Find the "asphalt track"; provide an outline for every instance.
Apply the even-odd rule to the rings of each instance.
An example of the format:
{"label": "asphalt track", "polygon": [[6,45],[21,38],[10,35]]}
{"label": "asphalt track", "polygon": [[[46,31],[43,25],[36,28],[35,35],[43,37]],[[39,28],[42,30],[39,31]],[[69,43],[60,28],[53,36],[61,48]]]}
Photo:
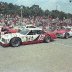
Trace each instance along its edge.
{"label": "asphalt track", "polygon": [[53,42],[49,43],[34,44],[30,45],[25,45],[13,48],[14,47],[10,47],[2,48],[4,47],[0,46],[0,72],[72,72],[72,38],[68,38],[70,39],[58,39]]}

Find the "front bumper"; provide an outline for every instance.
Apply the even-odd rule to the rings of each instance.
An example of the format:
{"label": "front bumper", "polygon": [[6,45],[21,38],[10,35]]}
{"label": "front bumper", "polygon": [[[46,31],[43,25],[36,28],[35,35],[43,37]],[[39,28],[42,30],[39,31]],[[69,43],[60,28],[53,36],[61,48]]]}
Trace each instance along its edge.
{"label": "front bumper", "polygon": [[8,47],[9,45],[10,44],[6,44],[0,40],[0,45],[4,47]]}
{"label": "front bumper", "polygon": [[56,34],[57,38],[64,38],[64,34]]}

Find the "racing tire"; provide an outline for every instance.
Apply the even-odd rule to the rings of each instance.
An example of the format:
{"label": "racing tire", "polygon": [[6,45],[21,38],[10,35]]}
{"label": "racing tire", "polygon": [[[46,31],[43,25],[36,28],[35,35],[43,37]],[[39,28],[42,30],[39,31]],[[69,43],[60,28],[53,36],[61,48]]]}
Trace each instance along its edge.
{"label": "racing tire", "polygon": [[21,39],[17,37],[15,37],[10,40],[10,44],[12,47],[16,47],[20,46],[21,42]]}
{"label": "racing tire", "polygon": [[65,39],[68,39],[69,38],[69,34],[67,33],[65,33]]}
{"label": "racing tire", "polygon": [[45,43],[49,43],[51,41],[51,37],[50,36],[46,36],[48,37],[45,37],[44,41]]}

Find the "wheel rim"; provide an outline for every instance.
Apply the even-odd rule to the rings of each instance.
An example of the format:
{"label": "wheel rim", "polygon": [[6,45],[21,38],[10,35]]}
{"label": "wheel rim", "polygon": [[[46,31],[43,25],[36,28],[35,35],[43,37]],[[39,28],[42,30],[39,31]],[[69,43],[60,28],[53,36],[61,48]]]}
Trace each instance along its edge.
{"label": "wheel rim", "polygon": [[20,45],[20,41],[17,39],[13,39],[11,44],[13,44],[11,45],[15,47]]}
{"label": "wheel rim", "polygon": [[70,37],[68,36],[70,35],[66,34],[66,39]]}
{"label": "wheel rim", "polygon": [[51,42],[50,41],[50,37],[47,37],[46,40],[47,43]]}
{"label": "wheel rim", "polygon": [[68,35],[66,35],[66,38],[68,38]]}

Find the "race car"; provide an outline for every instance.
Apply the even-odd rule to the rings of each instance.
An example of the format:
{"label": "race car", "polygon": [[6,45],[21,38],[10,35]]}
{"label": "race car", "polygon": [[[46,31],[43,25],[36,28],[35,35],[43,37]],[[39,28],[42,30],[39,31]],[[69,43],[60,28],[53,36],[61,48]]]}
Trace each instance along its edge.
{"label": "race car", "polygon": [[21,45],[22,44],[27,45],[28,44],[32,44],[45,42],[48,43],[53,40],[56,39],[56,35],[54,33],[48,32],[44,32],[42,29],[38,28],[31,28],[29,29],[25,29],[21,31],[18,33],[14,33],[2,35],[1,40],[1,42],[0,42],[2,46],[8,46],[17,47]]}
{"label": "race car", "polygon": [[0,29],[0,38],[1,36],[1,35],[11,33],[15,33],[19,31],[18,29],[11,28],[7,26],[2,27]]}
{"label": "race car", "polygon": [[66,38],[67,39],[72,36],[72,27],[65,27],[64,29],[56,30],[54,32],[57,36],[59,38]]}

